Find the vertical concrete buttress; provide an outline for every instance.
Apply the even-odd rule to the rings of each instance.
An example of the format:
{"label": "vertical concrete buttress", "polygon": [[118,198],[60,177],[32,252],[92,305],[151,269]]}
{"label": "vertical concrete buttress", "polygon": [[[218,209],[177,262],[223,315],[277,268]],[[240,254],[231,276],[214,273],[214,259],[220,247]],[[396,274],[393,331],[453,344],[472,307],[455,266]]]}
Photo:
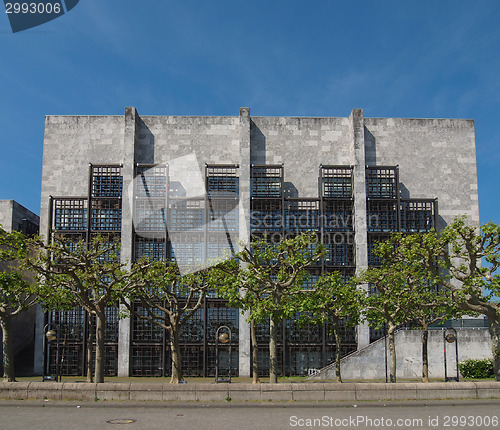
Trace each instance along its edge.
{"label": "vertical concrete buttress", "polygon": [[[251,143],[250,138],[250,108],[240,108],[240,149],[239,172],[239,238],[242,243],[248,243],[250,239],[250,147]],[[248,313],[243,314],[239,313],[239,377],[250,377],[250,359],[251,355],[250,340],[250,325],[248,322]]]}
{"label": "vertical concrete buttress", "polygon": [[[362,109],[354,109],[349,118],[353,142],[354,158],[354,214],[356,275],[367,269],[368,265],[367,231],[366,192],[366,185],[365,166],[366,168],[365,153],[364,124],[364,114]],[[358,349],[362,348],[370,343],[369,328],[366,322],[357,326],[357,339]],[[368,285],[363,285],[361,288],[367,289]]]}
{"label": "vertical concrete buttress", "polygon": [[[133,234],[133,222],[131,201],[132,196],[129,196],[129,190],[132,191],[129,187],[132,183],[134,174],[135,158],[135,147],[136,125],[138,118],[138,114],[135,107],[126,107],[124,121],[124,145],[122,175],[123,179],[122,206],[121,245],[121,260],[130,264],[132,260]],[[124,318],[119,320],[118,347],[118,377],[125,377],[129,376],[130,368],[130,349],[131,323],[130,318]]]}

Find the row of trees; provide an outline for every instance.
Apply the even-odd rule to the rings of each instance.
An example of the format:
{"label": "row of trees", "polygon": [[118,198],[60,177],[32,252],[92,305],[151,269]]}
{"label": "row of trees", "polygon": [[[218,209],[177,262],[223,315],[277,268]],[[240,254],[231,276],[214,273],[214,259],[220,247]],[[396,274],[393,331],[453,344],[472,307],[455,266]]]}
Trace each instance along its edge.
{"label": "row of trees", "polygon": [[[251,322],[254,383],[258,381],[255,323],[269,320],[270,334],[270,383],[276,383],[278,375],[277,350],[277,327],[282,320],[300,314],[299,322],[330,323],[337,343],[336,369],[337,379],[341,382],[340,361],[340,326],[353,327],[365,318],[377,328],[387,323],[391,357],[391,381],[396,382],[396,354],[393,332],[402,324],[413,322],[422,328],[423,354],[422,380],[428,382],[427,338],[429,324],[470,313],[483,314],[489,318],[489,328],[493,343],[493,354],[496,379],[500,381],[500,277],[496,272],[500,264],[500,226],[489,223],[479,229],[469,226],[462,217],[445,229],[439,238],[435,232],[409,235],[393,234],[388,242],[379,244],[376,253],[381,257],[382,265],[368,270],[346,283],[338,272],[322,275],[312,290],[306,289],[308,274],[307,269],[324,256],[325,250],[312,232],[271,244],[264,240],[254,242],[232,259],[182,277],[176,265],[169,262],[141,260],[129,266],[119,260],[119,244],[97,236],[90,244],[70,243],[57,239],[47,245],[39,238],[28,240],[18,233],[0,232],[0,261],[21,261],[23,268],[35,274],[37,282],[31,284],[23,280],[22,273],[14,266],[0,273],[0,320],[4,334],[4,380],[15,380],[9,332],[9,322],[11,317],[37,300],[47,309],[67,309],[80,305],[90,314],[87,380],[101,382],[104,378],[104,335],[106,323],[105,307],[121,304],[122,315],[133,315],[169,330],[172,356],[172,382],[177,383],[183,379],[178,336],[183,325],[201,306],[208,290],[215,290],[228,299],[229,305],[238,307],[248,314]],[[96,345],[95,364],[91,363],[94,331]]]}

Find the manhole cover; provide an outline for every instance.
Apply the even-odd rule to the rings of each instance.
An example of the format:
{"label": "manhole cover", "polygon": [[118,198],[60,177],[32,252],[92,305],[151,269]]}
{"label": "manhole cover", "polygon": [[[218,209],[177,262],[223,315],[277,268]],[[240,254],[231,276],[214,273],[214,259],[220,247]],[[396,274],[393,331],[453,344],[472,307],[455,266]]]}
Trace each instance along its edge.
{"label": "manhole cover", "polygon": [[112,424],[128,424],[135,423],[138,421],[134,419],[114,419],[112,420],[108,420],[107,423]]}

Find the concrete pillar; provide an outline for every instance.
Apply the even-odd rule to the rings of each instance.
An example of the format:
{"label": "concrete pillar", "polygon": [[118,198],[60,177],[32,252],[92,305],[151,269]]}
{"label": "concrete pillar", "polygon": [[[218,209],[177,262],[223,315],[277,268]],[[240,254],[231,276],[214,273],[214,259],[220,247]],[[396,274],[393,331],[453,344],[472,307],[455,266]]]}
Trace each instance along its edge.
{"label": "concrete pillar", "polygon": [[[45,320],[45,313],[40,304],[36,304],[35,334],[34,345],[34,375],[43,375],[43,363],[44,359],[43,354],[44,330]],[[48,242],[50,237],[50,215],[52,203],[52,197],[48,197],[48,202],[42,202],[41,205],[40,232],[39,230],[40,235],[44,237],[45,242]]]}
{"label": "concrete pillar", "polygon": [[[240,144],[239,177],[239,238],[241,243],[248,243],[250,239],[250,144],[250,108],[240,108]],[[242,314],[240,312],[239,319],[239,377],[250,377],[251,372],[250,359],[251,355],[250,342],[250,325],[248,321],[248,313]]]}
{"label": "concrete pillar", "polygon": [[[349,117],[352,136],[353,141],[354,159],[353,173],[354,177],[354,218],[355,240],[356,273],[357,275],[368,268],[367,228],[366,196],[365,155],[364,122],[364,115],[362,109],[354,109]],[[357,336],[358,350],[370,344],[369,328],[366,322],[357,326]],[[367,290],[369,285],[362,285],[360,288]]]}
{"label": "concrete pillar", "polygon": [[[130,264],[132,260],[133,244],[133,221],[131,203],[133,201],[128,194],[129,186],[133,181],[135,161],[135,145],[136,125],[138,118],[138,114],[135,107],[126,107],[125,109],[124,128],[125,126],[124,139],[123,166],[122,171],[123,181],[122,214],[121,237],[121,260]],[[119,320],[118,357],[118,377],[125,377],[129,376],[130,368],[130,347],[131,325],[130,317]]]}

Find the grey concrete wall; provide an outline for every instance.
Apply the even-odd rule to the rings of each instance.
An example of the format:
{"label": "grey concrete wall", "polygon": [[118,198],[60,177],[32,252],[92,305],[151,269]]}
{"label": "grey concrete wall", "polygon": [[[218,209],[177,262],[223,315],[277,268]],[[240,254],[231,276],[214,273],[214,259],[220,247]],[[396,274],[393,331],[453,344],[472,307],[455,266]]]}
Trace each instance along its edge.
{"label": "grey concrete wall", "polygon": [[20,231],[22,222],[23,219],[27,219],[34,224],[39,225],[40,220],[39,216],[13,200],[0,200],[0,224],[6,231],[10,231],[14,229]]}
{"label": "grey concrete wall", "polygon": [[252,117],[251,138],[252,136],[251,163],[256,164],[284,164],[285,182],[290,182],[297,189],[298,197],[318,197],[318,172],[320,164],[350,165],[354,163],[353,140],[349,118],[267,117]]}
{"label": "grey concrete wall", "polygon": [[[389,384],[385,383],[351,383],[347,384],[325,383],[238,384],[184,384],[180,385],[156,383],[104,383],[96,384],[65,382],[61,383],[51,382],[0,382],[0,399],[17,400],[72,400],[85,401],[108,400],[122,401],[207,402],[227,402],[230,398],[232,402],[272,402],[309,401],[313,402],[324,401],[360,401],[446,399],[489,399],[500,398],[500,384],[493,382],[481,382],[445,383],[441,382],[424,384],[414,383]],[[249,428],[246,422],[242,427]]]}
{"label": "grey concrete wall", "polygon": [[40,219],[40,234],[46,236],[47,230],[49,196],[69,196],[73,197],[84,196],[88,195],[88,187],[89,163],[98,164],[119,164],[124,162],[124,116],[46,116],[43,156],[42,181]]}
{"label": "grey concrete wall", "polygon": [[[240,177],[239,188],[240,195],[239,208],[239,229],[240,249],[250,241],[250,195],[251,191],[250,186],[251,132],[250,108],[240,108],[240,156],[239,163],[240,167],[239,172]],[[251,377],[251,372],[250,366],[251,362],[251,342],[250,323],[248,322],[249,310],[243,314],[239,313],[239,348],[238,353],[239,357],[239,377]]]}
{"label": "grey concrete wall", "polygon": [[141,163],[163,163],[175,158],[195,153],[199,162],[201,171],[204,172],[204,164],[234,164],[239,162],[240,156],[239,146],[240,142],[240,130],[239,117],[209,117],[175,116],[141,116],[137,131],[136,162]]}
{"label": "grey concrete wall", "polygon": [[[352,147],[354,155],[353,170],[354,214],[355,248],[355,253],[356,275],[359,275],[368,268],[367,229],[366,180],[366,162],[364,134],[364,115],[362,109],[357,109],[352,111],[349,119],[352,136]],[[357,326],[357,343],[358,349],[362,348],[370,343],[370,330],[366,321]],[[368,285],[366,284],[358,287],[364,290],[368,290]]]}
{"label": "grey concrete wall", "polygon": [[[134,178],[137,130],[139,123],[138,114],[136,108],[132,107],[126,107],[125,114],[123,152],[124,164],[123,162],[122,174],[124,186],[124,198],[122,202],[121,244],[120,257],[122,262],[127,264],[129,269],[133,255],[133,211],[130,203],[130,196],[127,195],[128,184],[132,183]],[[130,353],[131,317],[119,319],[118,348],[118,376],[128,376],[130,367]],[[125,311],[126,305],[120,305]]]}
{"label": "grey concrete wall", "polygon": [[[385,378],[385,349],[384,340],[382,339],[373,343],[367,347],[348,356],[342,360],[341,369],[343,379],[361,379],[365,380]],[[395,336],[397,364],[396,372],[398,378],[420,378],[422,373],[421,330],[401,330]],[[492,348],[491,338],[487,329],[480,329],[457,329],[459,362],[470,359],[492,358],[491,346]],[[429,378],[444,378],[444,346],[442,330],[430,330],[428,349],[429,361]],[[456,375],[456,365],[454,344],[447,344],[447,356],[448,376]],[[330,365],[312,379],[335,379],[334,365]],[[390,358],[389,351],[387,351],[387,362],[390,367]]]}
{"label": "grey concrete wall", "polygon": [[13,221],[13,210],[14,200],[0,200],[0,224],[4,230],[8,231],[12,231]]}
{"label": "grey concrete wall", "polygon": [[466,214],[474,222],[479,223],[478,192],[476,161],[474,124],[473,120],[451,119],[414,119],[392,118],[365,118],[366,164],[371,165],[400,165],[400,182],[404,185],[402,197],[421,198],[439,198],[439,214],[442,218],[441,228],[448,224],[458,215]]}

